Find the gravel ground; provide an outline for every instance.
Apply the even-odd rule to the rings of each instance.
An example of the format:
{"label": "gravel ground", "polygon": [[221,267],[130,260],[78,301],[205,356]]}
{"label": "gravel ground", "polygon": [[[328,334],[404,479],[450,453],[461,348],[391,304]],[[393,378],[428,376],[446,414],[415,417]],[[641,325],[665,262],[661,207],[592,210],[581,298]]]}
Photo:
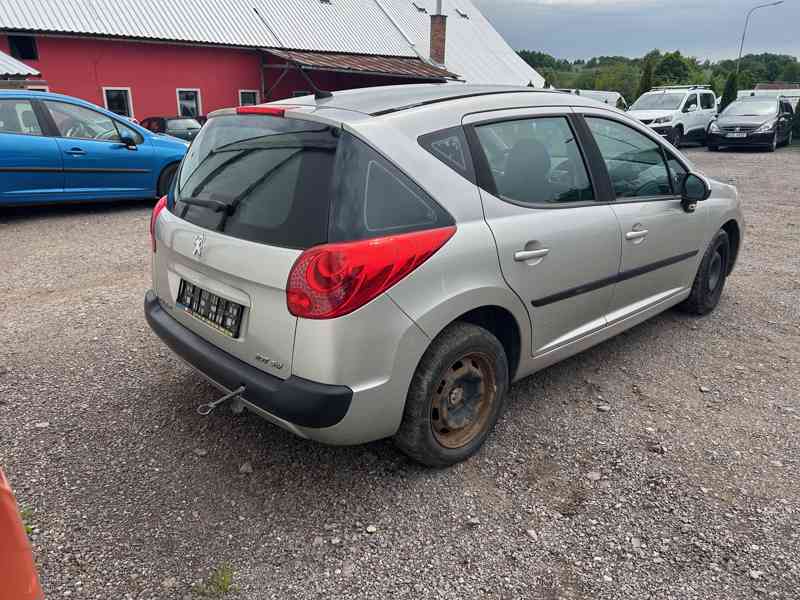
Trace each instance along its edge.
{"label": "gravel ground", "polygon": [[774,153],[687,151],[708,175],[738,182],[748,221],[746,245],[717,312],[700,320],[671,311],[619,337],[513,386],[508,412],[485,449],[471,461],[446,471],[428,471],[409,462],[386,441],[358,448],[328,448],[296,438],[251,415],[235,416],[222,410],[205,419],[193,407],[218,395],[172,356],[145,325],[141,304],[149,279],[148,221],[151,204],[50,208],[0,213],[0,458],[33,529],[34,548],[47,598],[190,598],[202,596],[198,584],[227,564],[232,574],[231,590],[208,595],[236,599],[297,598],[655,598],[706,599],[797,598],[800,581],[800,280],[800,146]]}

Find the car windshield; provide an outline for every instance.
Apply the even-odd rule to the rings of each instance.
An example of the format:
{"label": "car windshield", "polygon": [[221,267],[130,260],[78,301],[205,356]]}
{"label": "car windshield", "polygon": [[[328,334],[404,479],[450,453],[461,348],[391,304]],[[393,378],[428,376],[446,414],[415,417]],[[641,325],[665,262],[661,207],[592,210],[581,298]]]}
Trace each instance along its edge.
{"label": "car windshield", "polygon": [[181,129],[185,130],[190,129],[200,129],[201,127],[200,123],[194,119],[187,119],[172,119],[168,121],[167,127],[170,129]]}
{"label": "car windshield", "polygon": [[680,105],[685,95],[676,93],[657,93],[655,94],[647,94],[640,97],[632,106],[630,110],[676,110]]}
{"label": "car windshield", "polygon": [[773,100],[749,100],[745,101],[738,101],[731,104],[723,111],[722,116],[727,117],[768,116],[777,114],[777,103]]}

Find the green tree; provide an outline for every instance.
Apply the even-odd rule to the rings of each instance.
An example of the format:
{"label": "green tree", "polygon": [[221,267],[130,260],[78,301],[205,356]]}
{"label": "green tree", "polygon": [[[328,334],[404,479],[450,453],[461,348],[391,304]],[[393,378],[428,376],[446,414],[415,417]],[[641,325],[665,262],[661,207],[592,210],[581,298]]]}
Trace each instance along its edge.
{"label": "green tree", "polygon": [[689,67],[679,51],[665,54],[656,67],[654,73],[655,80],[658,85],[683,84],[688,82],[689,74]]}
{"label": "green tree", "polygon": [[796,62],[788,63],[784,68],[780,78],[782,81],[790,83],[800,83],[800,63]]}
{"label": "green tree", "polygon": [[658,59],[652,58],[645,61],[641,77],[635,98],[629,98],[629,100],[633,101],[637,99],[646,92],[653,88],[654,62]]}
{"label": "green tree", "polygon": [[739,90],[749,90],[754,89],[756,83],[757,83],[756,79],[750,71],[745,70],[745,71],[740,72],[737,83]]}
{"label": "green tree", "polygon": [[729,104],[736,100],[738,89],[738,79],[735,71],[731,72],[726,82],[720,108],[721,111],[725,109]]}

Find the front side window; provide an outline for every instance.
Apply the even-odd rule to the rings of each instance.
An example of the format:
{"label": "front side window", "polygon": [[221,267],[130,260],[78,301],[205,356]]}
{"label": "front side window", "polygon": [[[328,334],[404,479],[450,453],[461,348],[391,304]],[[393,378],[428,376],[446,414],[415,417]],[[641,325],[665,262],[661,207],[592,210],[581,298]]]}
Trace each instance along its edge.
{"label": "front side window", "polygon": [[120,138],[114,120],[107,116],[87,108],[61,102],[45,101],[58,129],[60,136],[68,138],[119,142]]}
{"label": "front side window", "polygon": [[124,117],[132,117],[133,115],[131,98],[130,94],[130,90],[119,88],[104,88],[104,95],[105,105],[108,110]]}
{"label": "front side window", "polygon": [[713,95],[708,93],[702,93],[701,96],[701,105],[703,109],[711,109],[715,108],[715,99]]}
{"label": "front side window", "polygon": [[594,200],[593,190],[576,138],[566,117],[543,117],[495,123],[476,127],[477,136],[486,158],[496,191],[499,196],[513,202],[531,205],[582,202]]}
{"label": "front side window", "polygon": [[42,135],[42,131],[30,100],[19,100],[0,100],[0,133],[11,133],[33,135]]}
{"label": "front side window", "polygon": [[679,195],[682,193],[684,181],[688,175],[688,171],[683,165],[675,156],[668,152],[665,152],[667,156],[667,162],[674,195]]}
{"label": "front side window", "polygon": [[687,99],[683,111],[688,112],[694,107],[696,110],[698,107],[698,98],[697,94],[691,94]]}
{"label": "front side window", "polygon": [[672,194],[672,186],[660,145],[647,136],[626,125],[614,120],[587,116],[586,121],[598,146],[607,168],[617,198],[632,198],[666,196]]}
{"label": "front side window", "polygon": [[184,117],[194,118],[201,115],[200,99],[200,95],[198,90],[179,89],[177,92],[178,96],[178,104],[179,116]]}

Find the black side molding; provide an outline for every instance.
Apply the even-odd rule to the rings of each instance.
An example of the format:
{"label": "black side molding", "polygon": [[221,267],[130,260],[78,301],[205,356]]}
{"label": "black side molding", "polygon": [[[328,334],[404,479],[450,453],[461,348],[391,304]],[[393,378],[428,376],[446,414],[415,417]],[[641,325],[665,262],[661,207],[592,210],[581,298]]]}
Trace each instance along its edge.
{"label": "black side molding", "polygon": [[633,269],[628,271],[621,272],[615,276],[592,282],[539,299],[531,301],[534,307],[541,307],[576,296],[587,293],[649,273],[684,261],[696,256],[700,251],[696,250],[691,252],[672,257]]}
{"label": "black side molding", "polygon": [[294,376],[284,380],[263,372],[220,349],[186,328],[165,311],[153,291],[147,291],[144,302],[145,317],[152,330],[177,354],[194,367],[230,391],[245,385],[244,399],[271,414],[297,426],[318,429],[334,426],[344,418],[350,407],[353,391],[345,386],[321,384]]}

